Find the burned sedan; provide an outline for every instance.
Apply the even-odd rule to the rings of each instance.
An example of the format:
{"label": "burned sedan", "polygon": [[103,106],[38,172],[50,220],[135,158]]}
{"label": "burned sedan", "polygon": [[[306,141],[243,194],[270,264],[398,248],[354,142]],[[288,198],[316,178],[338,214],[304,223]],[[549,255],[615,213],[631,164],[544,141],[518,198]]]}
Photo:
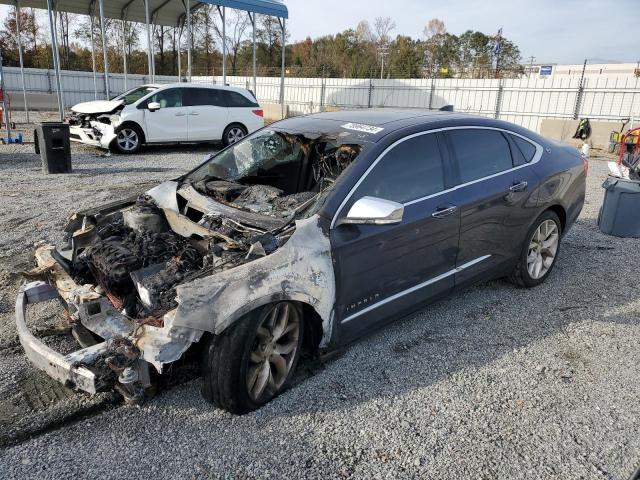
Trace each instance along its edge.
{"label": "burned sedan", "polygon": [[[137,197],[72,215],[66,230],[68,241],[65,246],[42,246],[36,250],[36,266],[17,298],[16,315],[20,339],[31,362],[68,386],[91,393],[116,387],[127,399],[139,400],[153,380],[198,344],[202,352],[203,397],[220,407],[241,414],[263,405],[286,388],[303,349],[319,353],[347,343],[386,323],[475,282],[503,276],[526,288],[540,284],[550,274],[558,256],[561,238],[578,216],[584,200],[586,164],[576,152],[512,124],[460,114],[422,111],[365,110],[319,114],[285,120],[259,131],[215,155],[181,178],[163,183]],[[25,315],[27,304],[60,297],[81,349],[64,356],[48,348],[28,331]]]}

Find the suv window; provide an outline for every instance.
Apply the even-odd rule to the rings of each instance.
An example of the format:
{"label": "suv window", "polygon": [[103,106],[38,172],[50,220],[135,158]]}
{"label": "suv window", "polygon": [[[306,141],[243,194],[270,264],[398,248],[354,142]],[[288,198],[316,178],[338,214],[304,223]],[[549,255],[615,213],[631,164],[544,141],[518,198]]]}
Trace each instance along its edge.
{"label": "suv window", "polygon": [[223,100],[220,96],[220,90],[209,88],[184,88],[183,100],[185,106],[225,106],[222,102]]}
{"label": "suv window", "polygon": [[448,131],[448,134],[457,157],[461,182],[464,183],[483,178],[513,168],[513,163],[510,148],[506,138],[500,131],[487,129],[461,129]]}
{"label": "suv window", "polygon": [[531,162],[535,155],[537,150],[536,146],[530,142],[521,137],[516,135],[510,134],[510,138],[512,139],[514,144],[517,151],[514,156],[514,160],[521,155],[523,162],[515,161],[516,165],[521,164],[527,163]]}
{"label": "suv window", "polygon": [[371,196],[403,203],[433,194],[444,190],[444,170],[436,134],[425,134],[403,141],[387,153],[369,173],[358,187],[350,200],[350,204],[365,196]]}
{"label": "suv window", "polygon": [[173,88],[169,89],[160,91],[153,95],[145,102],[147,105],[150,103],[156,102],[160,104],[161,108],[168,108],[181,107],[183,106],[182,99],[182,95],[183,89],[179,88]]}
{"label": "suv window", "polygon": [[224,101],[224,105],[228,107],[257,107],[258,104],[250,100],[245,96],[233,91],[220,90],[219,92]]}

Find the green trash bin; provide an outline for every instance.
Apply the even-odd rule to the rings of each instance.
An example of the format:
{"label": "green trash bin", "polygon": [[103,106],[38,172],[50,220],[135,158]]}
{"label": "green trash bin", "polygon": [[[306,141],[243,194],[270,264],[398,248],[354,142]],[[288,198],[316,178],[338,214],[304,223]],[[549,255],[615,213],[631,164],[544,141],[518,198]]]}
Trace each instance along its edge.
{"label": "green trash bin", "polygon": [[620,178],[612,176],[608,176],[602,186],[605,190],[605,195],[598,219],[598,226],[603,233],[615,236],[629,238],[640,238],[640,202],[640,181]]}

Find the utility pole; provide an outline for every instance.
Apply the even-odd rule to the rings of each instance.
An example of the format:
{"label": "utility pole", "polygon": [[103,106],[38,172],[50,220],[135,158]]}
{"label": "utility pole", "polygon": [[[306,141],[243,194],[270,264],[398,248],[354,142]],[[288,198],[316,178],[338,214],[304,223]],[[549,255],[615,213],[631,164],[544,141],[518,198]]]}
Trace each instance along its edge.
{"label": "utility pole", "polygon": [[384,63],[385,57],[388,53],[388,44],[384,43],[381,43],[378,47],[378,54],[380,55],[381,59],[381,70],[380,79],[383,79],[384,73]]}
{"label": "utility pole", "polygon": [[533,55],[529,57],[530,63],[529,76],[530,76],[533,70],[532,71],[533,62],[535,61],[535,57]]}

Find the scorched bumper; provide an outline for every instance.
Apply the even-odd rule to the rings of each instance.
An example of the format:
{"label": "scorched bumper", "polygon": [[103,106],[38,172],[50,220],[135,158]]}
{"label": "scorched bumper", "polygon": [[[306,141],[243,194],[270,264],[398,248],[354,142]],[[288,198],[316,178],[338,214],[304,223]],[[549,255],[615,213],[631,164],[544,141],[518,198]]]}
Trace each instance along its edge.
{"label": "scorched bumper", "polygon": [[105,353],[106,344],[102,343],[88,348],[82,349],[67,355],[63,355],[48,347],[31,333],[27,325],[26,318],[27,305],[41,302],[59,297],[58,292],[53,286],[41,281],[26,283],[20,290],[16,302],[16,325],[19,339],[29,360],[39,369],[44,371],[51,377],[71,388],[85,391],[92,394],[96,393],[100,387],[95,373],[84,365],[92,363],[100,355]]}

